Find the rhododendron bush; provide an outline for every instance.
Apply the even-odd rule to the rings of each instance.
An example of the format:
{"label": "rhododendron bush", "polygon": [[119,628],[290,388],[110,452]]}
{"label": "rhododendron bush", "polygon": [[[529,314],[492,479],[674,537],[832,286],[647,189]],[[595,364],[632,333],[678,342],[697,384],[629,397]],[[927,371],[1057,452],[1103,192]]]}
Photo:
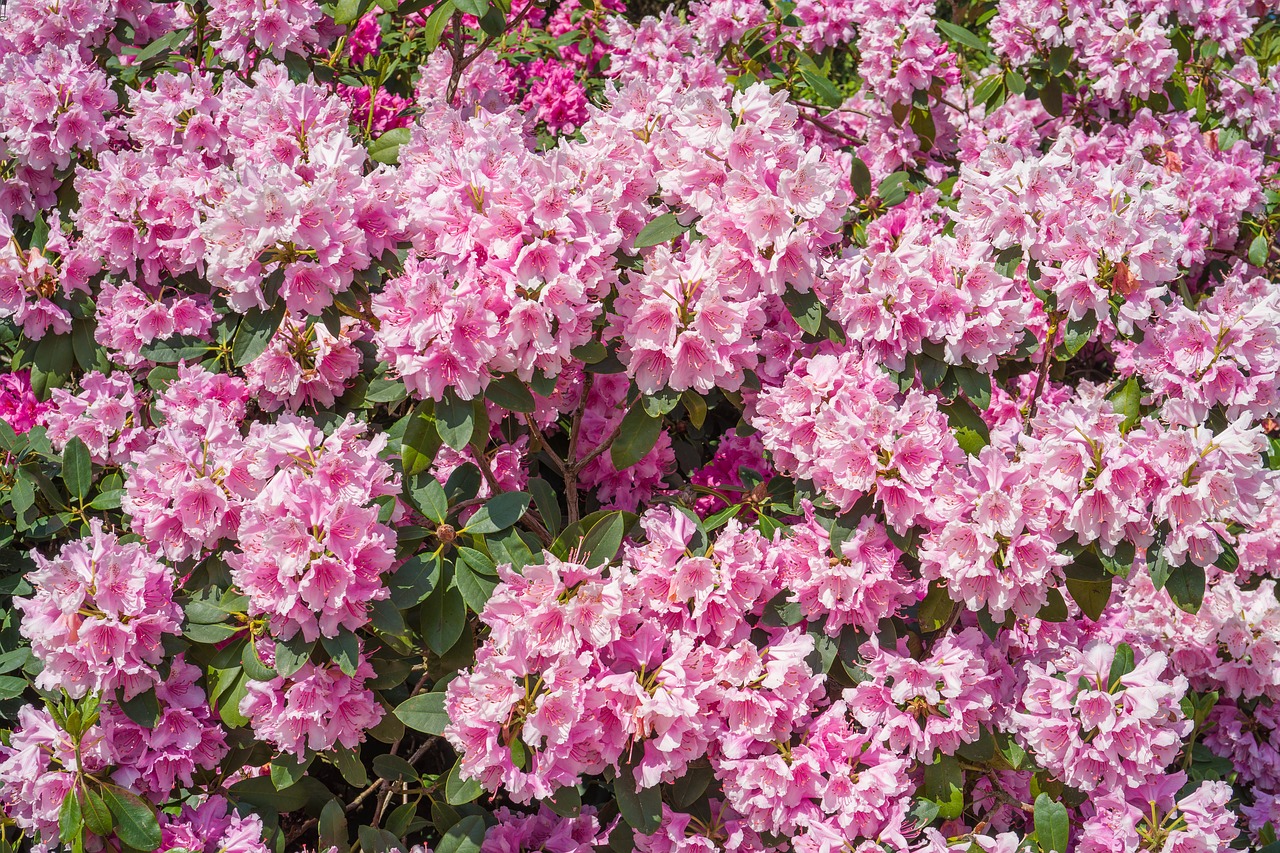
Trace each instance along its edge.
{"label": "rhododendron bush", "polygon": [[1277,0],[698,0],[655,17],[603,0],[8,0],[0,25],[0,609],[0,850],[636,853],[1109,853],[1280,850],[1280,10]]}

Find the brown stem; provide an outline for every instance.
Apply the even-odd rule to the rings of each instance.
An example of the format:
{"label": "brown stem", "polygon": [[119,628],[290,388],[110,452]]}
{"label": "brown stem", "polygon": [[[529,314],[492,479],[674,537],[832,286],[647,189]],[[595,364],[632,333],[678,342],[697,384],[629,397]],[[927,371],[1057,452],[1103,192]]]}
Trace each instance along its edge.
{"label": "brown stem", "polygon": [[1025,422],[1024,433],[1030,434],[1039,399],[1043,392],[1053,360],[1053,353],[1057,335],[1061,321],[1064,315],[1059,312],[1051,312],[1049,320],[1049,326],[1042,360],[1033,393],[1028,405]]}

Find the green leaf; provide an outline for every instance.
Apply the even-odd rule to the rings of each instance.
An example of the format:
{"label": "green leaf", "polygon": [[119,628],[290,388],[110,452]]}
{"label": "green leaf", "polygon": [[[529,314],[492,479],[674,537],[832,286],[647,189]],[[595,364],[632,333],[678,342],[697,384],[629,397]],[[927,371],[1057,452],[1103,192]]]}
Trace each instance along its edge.
{"label": "green leaf", "polygon": [[417,405],[410,414],[402,437],[401,452],[403,472],[406,477],[425,470],[431,465],[442,444],[437,428],[434,411],[435,407],[432,400],[425,400]]}
{"label": "green leaf", "polygon": [[130,720],[147,729],[153,729],[160,718],[161,710],[154,688],[150,688],[127,700],[123,699],[118,703]]}
{"label": "green leaf", "polygon": [[784,291],[782,299],[792,317],[802,330],[810,334],[817,334],[822,324],[824,314],[822,305],[813,291],[802,293],[790,287]]}
{"label": "green leaf", "polygon": [[410,129],[406,127],[390,129],[367,144],[370,159],[380,163],[395,165],[399,163],[399,152],[402,145],[410,140]]}
{"label": "green leaf", "polygon": [[470,441],[476,426],[473,407],[470,401],[462,401],[451,393],[446,393],[444,397],[435,407],[436,429],[441,439],[450,447],[456,450],[464,450]]}
{"label": "green leaf", "polygon": [[80,800],[74,787],[65,796],[59,811],[58,823],[59,827],[59,837],[64,845],[71,845],[76,842],[83,843],[84,820],[82,812]]}
{"label": "green leaf", "polygon": [[394,714],[409,728],[432,735],[442,735],[450,721],[445,710],[445,694],[441,692],[430,692],[411,697],[402,703],[395,709]]}
{"label": "green leaf", "polygon": [[986,41],[964,27],[942,19],[934,19],[935,26],[942,34],[950,40],[984,53],[988,52],[990,48]]}
{"label": "green leaf", "polygon": [[298,783],[304,775],[314,760],[314,753],[309,752],[301,761],[296,755],[284,754],[271,758],[269,776],[274,787],[278,790],[284,790]]}
{"label": "green leaf", "polygon": [[154,341],[142,347],[140,351],[142,356],[154,362],[165,364],[183,361],[198,361],[208,355],[213,350],[210,343],[196,336],[172,336],[166,339]]}
{"label": "green leaf", "polygon": [[703,427],[708,410],[705,399],[694,389],[686,389],[681,395],[681,401],[684,405],[691,424],[694,428],[699,430]]}
{"label": "green leaf", "polygon": [[1058,117],[1063,114],[1063,90],[1061,84],[1055,79],[1051,79],[1047,84],[1041,87],[1038,94],[1042,106],[1051,116]]}
{"label": "green leaf", "polygon": [[115,832],[121,842],[138,851],[152,851],[160,846],[162,839],[157,817],[151,806],[136,795],[117,786],[104,784],[102,788],[103,800],[111,813],[115,818]]}
{"label": "green leaf", "polygon": [[965,366],[954,366],[950,369],[956,377],[965,396],[979,408],[985,410],[990,406],[992,385],[990,374],[980,372],[973,368]]}
{"label": "green leaf", "polygon": [[624,537],[627,524],[626,517],[622,512],[614,511],[605,515],[593,524],[578,548],[579,559],[582,564],[593,567],[611,562],[616,556]]}
{"label": "green leaf", "polygon": [[[454,0],[445,0],[434,9],[424,25],[422,37],[426,52],[433,52],[439,44],[442,35],[455,9]],[[402,8],[400,12],[408,12]]]}
{"label": "green leaf", "polygon": [[467,611],[464,599],[460,591],[451,578],[446,582],[440,582],[426,600],[422,609],[422,634],[430,649],[438,655],[444,655],[460,638],[465,628]]}
{"label": "green leaf", "polygon": [[274,306],[264,311],[255,309],[244,315],[236,331],[232,349],[233,363],[237,366],[247,365],[263,353],[279,328],[285,314],[286,307],[283,300],[277,300]]}
{"label": "green leaf", "polygon": [[1126,432],[1138,423],[1141,417],[1141,407],[1142,395],[1140,385],[1135,377],[1131,377],[1110,395],[1110,399],[1115,412],[1124,416],[1121,426],[1122,432]]}
{"label": "green leaf", "polygon": [[1265,232],[1261,232],[1251,242],[1248,249],[1248,261],[1255,266],[1261,267],[1265,266],[1270,254],[1270,241]]}
{"label": "green leaf", "polygon": [[1050,587],[1046,593],[1047,602],[1037,614],[1037,618],[1046,622],[1065,622],[1069,617],[1069,611],[1062,595],[1057,588]]}
{"label": "green leaf", "polygon": [[1063,348],[1065,355],[1059,356],[1060,359],[1073,357],[1091,340],[1097,325],[1098,319],[1096,314],[1090,310],[1083,318],[1069,322],[1064,332]]}
{"label": "green leaf", "polygon": [[868,198],[872,192],[872,178],[869,168],[863,160],[855,156],[852,160],[851,171],[851,186],[858,198]]}
{"label": "green leaf", "polygon": [[538,512],[547,530],[554,535],[558,534],[562,524],[562,517],[558,497],[553,487],[545,480],[541,478],[531,478],[529,482],[529,489],[533,496]]}
{"label": "green leaf", "polygon": [[672,784],[672,805],[678,809],[687,809],[695,803],[706,791],[714,779],[714,772],[709,764],[696,762],[688,765],[684,774]]}
{"label": "green leaf", "polygon": [[1114,578],[1108,575],[1098,580],[1089,580],[1067,576],[1066,581],[1066,587],[1072,598],[1081,609],[1091,620],[1095,621],[1099,618],[1109,602]]}
{"label": "green leaf", "polygon": [[621,471],[638,463],[653,449],[661,433],[661,421],[649,415],[642,404],[638,402],[624,416],[619,432],[610,449],[610,456],[616,470]]}
{"label": "green leaf", "polygon": [[108,836],[113,830],[113,820],[110,811],[100,795],[93,791],[86,788],[80,792],[81,802],[80,804],[86,827],[93,833],[100,836]]}
{"label": "green leaf", "polygon": [[376,756],[373,760],[372,765],[375,775],[382,779],[393,781],[411,782],[419,780],[419,775],[410,763],[403,758],[393,755],[386,754]]}
{"label": "green leaf", "polygon": [[253,643],[246,643],[241,653],[241,664],[247,676],[253,681],[270,681],[278,675],[273,668],[266,665],[261,659]]}
{"label": "green leaf", "polygon": [[990,442],[990,435],[988,426],[969,404],[960,399],[950,404],[938,407],[946,414],[953,433],[961,448],[970,455],[975,455]]}
{"label": "green leaf", "polygon": [[47,241],[50,233],[50,229],[46,219],[42,211],[37,213],[33,223],[33,228],[31,238],[29,244],[30,248],[37,249],[42,251],[47,245]]}
{"label": "green leaf", "polygon": [[391,853],[391,851],[402,851],[406,848],[395,836],[386,829],[376,828],[367,825],[363,825],[358,828],[357,834],[360,847],[362,853]]}
{"label": "green leaf", "polygon": [[346,850],[350,844],[349,832],[345,809],[341,801],[335,798],[327,802],[321,812],[318,823],[319,841],[318,849],[323,850],[336,847],[340,850]]}
{"label": "green leaf", "polygon": [[909,186],[909,176],[906,172],[900,171],[886,176],[880,183],[877,189],[877,194],[882,200],[886,206],[893,206],[902,202],[907,198]]}
{"label": "green leaf", "polygon": [[551,797],[543,801],[553,812],[562,817],[576,817],[580,814],[582,805],[581,795],[576,787],[565,786],[556,790]]}
{"label": "green leaf", "polygon": [[73,437],[67,442],[63,455],[62,479],[72,497],[83,500],[91,488],[93,479],[91,454],[85,444],[79,437]]}
{"label": "green leaf", "polygon": [[448,512],[448,501],[443,487],[435,477],[425,471],[405,478],[405,496],[412,505],[428,519],[439,525],[445,522]]}
{"label": "green leaf", "polygon": [[488,11],[490,5],[488,0],[454,0],[454,4],[458,11],[480,18]]}
{"label": "green leaf", "polygon": [[531,501],[531,496],[523,492],[503,492],[489,499],[472,515],[464,529],[466,533],[475,534],[494,533],[511,527],[523,517]]}
{"label": "green leaf", "polygon": [[957,758],[947,755],[940,755],[936,762],[924,768],[923,794],[939,806],[939,816],[946,820],[957,819],[963,811],[964,803],[964,773]]}
{"label": "green leaf", "polygon": [[675,213],[668,212],[658,216],[647,224],[635,238],[634,245],[637,249],[653,246],[671,241],[677,237],[686,230],[686,226],[680,224]]}
{"label": "green leaf", "polygon": [[369,784],[369,779],[367,771],[359,755],[358,747],[354,749],[349,749],[341,746],[337,746],[332,749],[330,754],[334,764],[339,770],[345,781],[354,787],[360,788]]}
{"label": "green leaf", "polygon": [[1061,45],[1052,49],[1049,56],[1049,71],[1052,76],[1059,76],[1063,74],[1069,65],[1073,55],[1072,48],[1068,45]]}
{"label": "green leaf", "polygon": [[932,632],[940,630],[949,620],[956,606],[955,602],[950,598],[946,583],[942,581],[934,581],[930,583],[928,593],[919,606],[919,613],[920,629],[925,632]]}
{"label": "green leaf", "polygon": [[207,644],[216,644],[236,635],[240,629],[234,626],[225,623],[205,624],[189,622],[183,630],[184,636],[196,643]]}
{"label": "green leaf", "polygon": [[1108,690],[1114,690],[1121,678],[1133,672],[1136,667],[1134,651],[1130,645],[1123,642],[1117,645],[1112,663],[1109,672],[1107,682]]}
{"label": "green leaf", "polygon": [[445,786],[446,800],[448,804],[457,806],[472,802],[484,792],[479,780],[473,778],[465,780],[460,778],[461,759],[453,765],[448,775]]}
{"label": "green leaf", "polygon": [[637,789],[634,770],[635,766],[630,760],[621,764],[613,783],[613,787],[619,810],[624,820],[636,831],[648,835],[652,834],[660,828],[662,816],[662,807],[661,792],[658,786],[641,789]]}
{"label": "green leaf", "polygon": [[806,83],[817,96],[820,103],[832,108],[840,107],[844,101],[844,96],[837,86],[824,74],[815,67],[801,67],[801,74]]}
{"label": "green leaf", "polygon": [[1180,565],[1172,568],[1165,586],[1176,606],[1189,613],[1197,613],[1203,601],[1206,584],[1205,570],[1188,559]]}
{"label": "green leaf", "polygon": [[488,399],[498,405],[510,411],[522,413],[532,413],[536,407],[536,403],[532,394],[526,385],[513,375],[504,375],[490,382],[486,389],[485,394]]}
{"label": "green leaf", "polygon": [[336,637],[321,637],[321,643],[333,661],[338,664],[344,674],[354,677],[359,663],[360,649],[359,642],[355,634],[343,628]]}
{"label": "green leaf", "polygon": [[309,660],[314,644],[306,642],[299,633],[287,641],[277,641],[275,651],[275,668],[280,676],[287,677],[293,675]]}
{"label": "green leaf", "polygon": [[483,554],[468,548],[459,548],[459,558],[455,565],[455,577],[458,588],[467,607],[476,614],[482,613],[498,582],[497,576],[491,577],[477,570],[476,559],[487,561]]}
{"label": "green leaf", "polygon": [[476,815],[465,816],[446,831],[435,848],[435,853],[478,853],[483,842],[486,832],[486,826],[483,817]]}
{"label": "green leaf", "polygon": [[1066,805],[1056,801],[1046,793],[1039,793],[1034,804],[1034,822],[1036,839],[1040,849],[1046,853],[1066,853],[1068,848],[1070,823]]}
{"label": "green leaf", "polygon": [[338,0],[333,13],[333,22],[341,27],[355,22],[361,15],[361,4],[360,0]]}
{"label": "green leaf", "polygon": [[405,610],[415,606],[427,598],[435,588],[440,576],[441,562],[439,556],[429,555],[416,555],[404,563],[391,577],[388,583],[390,594],[390,600],[397,608]]}

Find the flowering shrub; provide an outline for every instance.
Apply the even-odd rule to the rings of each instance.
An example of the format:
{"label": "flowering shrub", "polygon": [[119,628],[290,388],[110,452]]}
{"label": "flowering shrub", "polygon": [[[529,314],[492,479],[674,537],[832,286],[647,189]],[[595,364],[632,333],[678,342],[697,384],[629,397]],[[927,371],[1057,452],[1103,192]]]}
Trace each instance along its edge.
{"label": "flowering shrub", "polygon": [[616,0],[9,0],[0,19],[0,484],[0,851],[583,853],[1109,853],[1280,850],[1280,11],[1274,0],[997,0],[924,4],[891,0],[698,0],[647,18]]}

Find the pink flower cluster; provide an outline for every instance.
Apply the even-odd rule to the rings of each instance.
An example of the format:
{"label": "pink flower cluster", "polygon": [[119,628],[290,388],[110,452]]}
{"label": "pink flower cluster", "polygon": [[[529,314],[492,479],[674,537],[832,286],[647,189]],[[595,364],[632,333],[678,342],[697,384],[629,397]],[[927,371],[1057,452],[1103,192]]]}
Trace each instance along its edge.
{"label": "pink flower cluster", "polygon": [[1181,749],[1181,739],[1192,730],[1192,723],[1183,716],[1179,703],[1188,686],[1181,675],[1166,677],[1167,656],[1158,652],[1142,656],[1130,670],[1116,669],[1117,655],[1126,650],[1133,662],[1134,649],[1095,642],[1082,651],[1065,649],[1059,662],[1027,666],[1028,680],[1011,722],[1021,741],[1043,766],[1059,775],[1063,781],[1085,792],[1100,788],[1106,791],[1135,787],[1159,777]]}
{"label": "pink flower cluster", "polygon": [[843,511],[849,509],[864,495],[873,494],[891,525],[904,531],[921,518],[932,502],[932,488],[943,470],[958,465],[963,456],[935,399],[914,387],[901,394],[895,382],[870,358],[852,348],[839,355],[826,353],[798,361],[781,385],[760,393],[752,420],[780,471],[813,480]]}
{"label": "pink flower cluster", "polygon": [[178,633],[182,615],[173,598],[174,570],[154,558],[142,544],[123,542],[94,518],[89,537],[67,543],[53,559],[36,554],[37,569],[28,576],[35,590],[31,598],[15,599],[15,607],[25,615],[20,628],[44,666],[36,684],[46,690],[63,690],[76,699],[90,692],[119,692],[127,700],[161,682],[157,666],[165,659],[164,635]]}
{"label": "pink flower cluster", "polygon": [[379,509],[372,500],[399,492],[399,484],[389,465],[377,456],[386,442],[385,434],[364,441],[364,426],[349,418],[327,436],[310,422],[285,414],[269,427],[256,423],[245,443],[248,473],[261,484],[256,493],[242,504],[236,536],[240,550],[225,554],[236,585],[248,595],[252,611],[269,616],[274,636],[286,640],[299,633],[310,643],[321,636],[334,637],[344,628],[354,631],[368,622],[368,604],[388,596],[380,576],[395,563],[395,534],[378,520]]}

